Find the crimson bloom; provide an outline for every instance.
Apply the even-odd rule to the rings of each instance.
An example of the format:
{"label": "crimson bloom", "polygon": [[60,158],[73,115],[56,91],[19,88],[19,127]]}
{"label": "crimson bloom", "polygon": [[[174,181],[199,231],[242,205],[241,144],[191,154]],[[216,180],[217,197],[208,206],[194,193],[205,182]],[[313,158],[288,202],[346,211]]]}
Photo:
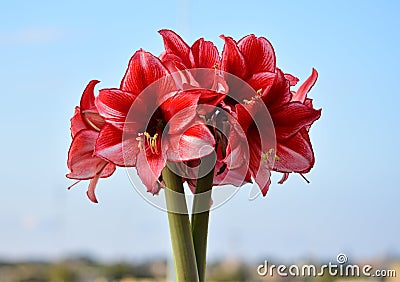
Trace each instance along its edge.
{"label": "crimson bloom", "polygon": [[[306,94],[311,88],[310,79],[295,93],[289,89],[298,82],[297,78],[288,74],[283,74],[281,70],[276,67],[275,53],[271,44],[266,38],[249,35],[236,42],[233,38],[222,35],[221,37],[225,42],[221,59],[213,43],[199,39],[190,47],[175,32],[168,30],[160,30],[164,41],[165,51],[160,58],[170,71],[183,71],[193,68],[220,68],[226,81],[225,91],[229,90],[229,95],[219,95],[211,92],[207,93],[207,99],[200,98],[199,103],[220,106],[225,112],[213,117],[218,125],[222,120],[229,125],[219,127],[229,129],[217,135],[217,160],[214,181],[214,185],[231,184],[239,186],[251,181],[250,176],[254,178],[264,195],[267,193],[270,182],[270,171],[274,170],[285,173],[284,178],[290,172],[306,173],[310,170],[314,162],[314,156],[307,132],[313,122],[319,118],[321,112],[314,109],[310,100],[306,98]],[[191,71],[190,75],[180,75],[179,79],[187,84],[200,86],[199,80],[204,84],[211,80],[209,75],[196,77],[196,72]],[[271,116],[272,124],[265,124],[263,129],[253,121],[256,116],[260,116],[260,107],[255,102],[262,103]],[[274,132],[266,130],[268,126],[276,128]],[[255,91],[249,92],[245,85],[249,85]],[[314,82],[316,79],[316,71],[313,71]],[[226,177],[229,171],[231,177]]]}
{"label": "crimson bloom", "polygon": [[[275,163],[274,170],[285,173],[279,183],[282,183],[287,179],[290,172],[294,172],[302,174],[309,172],[314,165],[315,161],[314,154],[308,132],[313,122],[319,118],[321,114],[321,110],[315,110],[312,103],[312,99],[308,98],[307,95],[314,85],[318,76],[317,70],[313,69],[311,74],[303,84],[299,87],[297,91],[290,91],[290,100],[289,104],[294,104],[297,108],[293,107],[294,110],[298,111],[297,120],[300,121],[295,128],[291,128],[292,132],[288,138],[284,138],[278,143],[277,152],[280,156],[279,161]],[[298,80],[289,80],[289,85],[295,85]],[[297,116],[295,115],[288,111],[292,116]],[[283,128],[278,127],[277,131]],[[296,128],[301,128],[297,131]]]}
{"label": "crimson bloom", "polygon": [[[320,117],[321,111],[313,108],[310,99],[306,98],[308,92],[317,79],[317,73],[314,69],[312,76],[301,86],[297,92],[290,91],[290,86],[296,84],[298,79],[290,75],[285,75],[275,65],[275,56],[273,48],[265,38],[258,38],[253,35],[248,35],[236,43],[232,38],[223,36],[225,42],[222,61],[222,67],[224,71],[231,72],[244,79],[258,93],[253,99],[240,101],[240,97],[234,101],[225,99],[224,101],[236,117],[246,135],[246,139],[248,143],[250,152],[249,157],[249,171],[265,196],[270,184],[270,169],[285,173],[283,180],[285,180],[290,172],[306,173],[311,169],[314,163],[314,156],[308,134],[311,124]],[[271,136],[270,132],[254,123],[254,119],[258,115],[256,103],[261,103],[267,108],[272,120],[275,131],[275,136]],[[230,131],[230,145],[226,148],[230,151],[233,146],[232,139],[238,139],[236,131]],[[271,140],[276,137],[276,148]]]}
{"label": "crimson bloom", "polygon": [[119,88],[102,89],[96,99],[93,90],[98,81],[91,81],[83,93],[80,106],[76,108],[74,116],[71,120],[71,131],[73,139],[69,153],[68,166],[71,171],[67,176],[78,180],[91,179],[88,191],[89,199],[96,201],[94,191],[98,178],[111,176],[116,166],[136,167],[139,176],[149,192],[156,194],[163,185],[161,172],[168,161],[194,166],[203,157],[215,150],[217,158],[215,166],[214,185],[230,184],[240,186],[255,180],[265,196],[270,184],[270,175],[272,170],[284,173],[281,183],[293,172],[302,174],[309,172],[315,163],[314,155],[308,133],[311,126],[321,115],[321,110],[316,110],[307,95],[316,81],[318,74],[314,68],[310,77],[295,91],[290,89],[298,83],[297,78],[289,74],[285,74],[277,67],[274,49],[266,38],[248,35],[236,42],[232,37],[221,35],[224,45],[221,57],[214,43],[200,38],[190,46],[175,32],[165,29],[159,31],[164,41],[165,50],[159,58],[140,49],[132,56]]}
{"label": "crimson bloom", "polygon": [[165,48],[165,52],[160,57],[161,60],[166,67],[172,72],[179,70],[202,68],[214,69],[220,64],[220,59],[218,51],[216,47],[212,42],[204,40],[203,38],[196,40],[191,47],[177,34],[171,30],[164,29],[159,31],[159,32],[163,38]]}
{"label": "crimson bloom", "polygon": [[71,120],[71,134],[73,139],[68,154],[68,159],[67,164],[70,171],[67,175],[68,178],[80,180],[90,180],[89,186],[87,192],[89,199],[93,202],[98,203],[95,194],[95,188],[99,179],[111,176],[115,170],[115,165],[94,154],[95,143],[99,135],[100,130],[104,127],[105,122],[99,115],[94,102],[94,87],[99,81],[95,80],[91,80],[85,89],[81,97],[80,106],[75,108],[75,112]]}
{"label": "crimson bloom", "polygon": [[[228,87],[224,79],[219,70],[221,62],[218,50],[214,44],[201,38],[195,41],[191,47],[177,34],[173,31],[164,29],[159,31],[163,38],[165,48],[165,52],[159,58],[172,74],[178,87],[185,90],[194,89],[198,89],[200,94],[199,103],[200,105],[204,104],[216,106],[222,100],[226,97]],[[205,69],[214,69],[214,71],[208,71]]]}
{"label": "crimson bloom", "polygon": [[161,172],[166,165],[166,161],[181,162],[199,158],[210,153],[214,150],[215,140],[207,127],[197,115],[196,107],[201,94],[197,91],[191,91],[177,90],[171,75],[167,69],[158,58],[147,52],[139,50],[132,57],[119,89],[102,89],[96,99],[96,105],[100,114],[105,120],[106,124],[100,134],[96,143],[95,154],[100,156],[120,166],[135,166],[139,176],[149,192],[157,193],[162,186],[161,178]]}
{"label": "crimson bloom", "polygon": [[[278,68],[275,82],[269,90],[261,94],[261,98],[253,103],[263,103],[268,109],[275,128],[276,144],[276,151],[265,151],[261,149],[261,140],[268,140],[268,136],[263,135],[264,130],[259,128],[251,121],[252,117],[242,110],[243,105],[237,105],[236,108],[239,122],[244,126],[249,144],[250,152],[250,161],[249,168],[252,175],[256,172],[263,163],[265,158],[272,154],[275,160],[269,169],[284,173],[282,180],[278,183],[283,183],[291,172],[301,173],[306,173],[310,171],[313,166],[315,161],[311,143],[308,135],[308,131],[313,122],[319,118],[321,114],[321,110],[315,110],[312,106],[311,100],[305,97],[317,78],[317,73],[314,69],[310,78],[301,86],[297,92],[290,91],[290,82]],[[260,187],[264,196],[268,192],[269,182],[264,187]]]}

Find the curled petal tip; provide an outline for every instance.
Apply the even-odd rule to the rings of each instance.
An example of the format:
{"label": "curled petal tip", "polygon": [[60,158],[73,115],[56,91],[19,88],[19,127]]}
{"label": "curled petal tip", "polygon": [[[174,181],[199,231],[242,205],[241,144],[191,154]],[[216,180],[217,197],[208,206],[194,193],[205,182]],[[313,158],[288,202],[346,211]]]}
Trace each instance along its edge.
{"label": "curled petal tip", "polygon": [[267,197],[266,196],[269,190],[269,185],[265,187],[261,190],[261,192],[263,196],[263,197]]}
{"label": "curled petal tip", "polygon": [[97,204],[98,202],[94,194],[92,196],[89,192],[88,190],[86,193],[90,201],[92,201],[92,202]]}
{"label": "curled petal tip", "polygon": [[230,36],[227,36],[223,34],[222,33],[219,37],[225,41],[234,42],[236,45],[236,41]]}
{"label": "curled petal tip", "polygon": [[89,185],[88,189],[86,193],[89,199],[90,200],[94,203],[98,203],[97,199],[95,195],[95,189],[99,179],[102,171],[100,171],[95,177],[91,179]]}
{"label": "curled petal tip", "polygon": [[159,32],[158,33],[162,34],[165,33],[170,33],[168,32],[172,33],[176,33],[170,29],[161,29],[157,31]]}
{"label": "curled petal tip", "polygon": [[288,179],[289,175],[289,173],[284,173],[280,181],[278,181],[278,184],[282,184]]}

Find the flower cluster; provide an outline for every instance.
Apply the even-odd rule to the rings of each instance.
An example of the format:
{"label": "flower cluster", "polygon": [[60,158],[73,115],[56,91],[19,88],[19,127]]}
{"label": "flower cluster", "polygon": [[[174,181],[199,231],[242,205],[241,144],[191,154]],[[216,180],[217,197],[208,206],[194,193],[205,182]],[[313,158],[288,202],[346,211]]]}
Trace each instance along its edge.
{"label": "flower cluster", "polygon": [[255,180],[264,196],[268,192],[271,171],[283,172],[282,184],[291,172],[308,173],[314,164],[314,155],[308,133],[311,125],[321,116],[321,110],[314,109],[311,99],[306,96],[317,80],[317,71],[313,69],[311,76],[295,91],[290,88],[298,83],[297,78],[277,68],[274,50],[267,38],[248,35],[236,42],[232,37],[221,36],[225,43],[221,54],[212,42],[200,38],[190,46],[171,30],[160,30],[166,50],[158,57],[141,49],[133,55],[119,87],[99,90],[99,94],[95,97],[94,88],[99,81],[90,81],[81,98],[80,104],[71,120],[72,143],[68,155],[69,178],[80,180],[90,180],[88,196],[91,201],[97,202],[94,191],[99,178],[111,176],[117,167],[136,167],[138,175],[149,192],[157,194],[164,184],[161,173],[168,162],[174,163],[182,169],[182,181],[187,181],[192,188],[198,176],[194,172],[184,173],[196,167],[202,158],[215,153],[214,185],[232,184],[237,187]]}

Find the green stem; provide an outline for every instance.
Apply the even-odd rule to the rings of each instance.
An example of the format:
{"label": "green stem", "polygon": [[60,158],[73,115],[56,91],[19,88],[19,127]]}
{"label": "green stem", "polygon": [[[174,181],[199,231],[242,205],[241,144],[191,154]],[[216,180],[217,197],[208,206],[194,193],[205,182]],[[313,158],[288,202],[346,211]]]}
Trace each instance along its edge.
{"label": "green stem", "polygon": [[[209,219],[209,213],[211,202],[211,191],[213,183],[214,169],[214,163],[209,163],[213,161],[212,156],[207,156],[201,160],[201,163],[199,169],[199,176],[207,174],[196,181],[196,188],[193,202],[192,219],[192,233],[195,252],[200,282],[204,282],[206,275],[206,263],[207,243]],[[211,169],[212,171],[206,172]]]}
{"label": "green stem", "polygon": [[168,212],[168,217],[172,246],[174,257],[174,261],[176,272],[176,278],[178,282],[184,282],[188,281],[195,282],[199,281],[198,273],[192,237],[190,228],[190,224],[182,181],[182,178],[177,175],[166,166],[162,172],[163,179],[166,186],[165,193]]}

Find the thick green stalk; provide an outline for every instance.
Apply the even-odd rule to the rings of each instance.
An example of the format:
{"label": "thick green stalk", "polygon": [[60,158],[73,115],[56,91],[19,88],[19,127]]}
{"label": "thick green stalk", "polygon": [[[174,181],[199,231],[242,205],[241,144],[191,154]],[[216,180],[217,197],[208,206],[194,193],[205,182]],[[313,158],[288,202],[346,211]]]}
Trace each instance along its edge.
{"label": "thick green stalk", "polygon": [[176,278],[178,282],[195,282],[199,281],[196,260],[195,256],[192,236],[190,228],[190,224],[182,181],[182,178],[177,175],[166,166],[162,172],[163,179],[166,186],[165,191],[166,201],[168,212],[168,218],[170,230],[170,234],[174,258],[174,262],[176,271]]}
{"label": "thick green stalk", "polygon": [[200,282],[204,282],[206,277],[206,263],[207,243],[209,219],[209,214],[211,202],[211,191],[213,183],[214,169],[214,164],[212,156],[209,156],[202,159],[199,169],[199,176],[205,175],[197,179],[195,194],[193,202],[192,221],[192,233],[195,252]]}

